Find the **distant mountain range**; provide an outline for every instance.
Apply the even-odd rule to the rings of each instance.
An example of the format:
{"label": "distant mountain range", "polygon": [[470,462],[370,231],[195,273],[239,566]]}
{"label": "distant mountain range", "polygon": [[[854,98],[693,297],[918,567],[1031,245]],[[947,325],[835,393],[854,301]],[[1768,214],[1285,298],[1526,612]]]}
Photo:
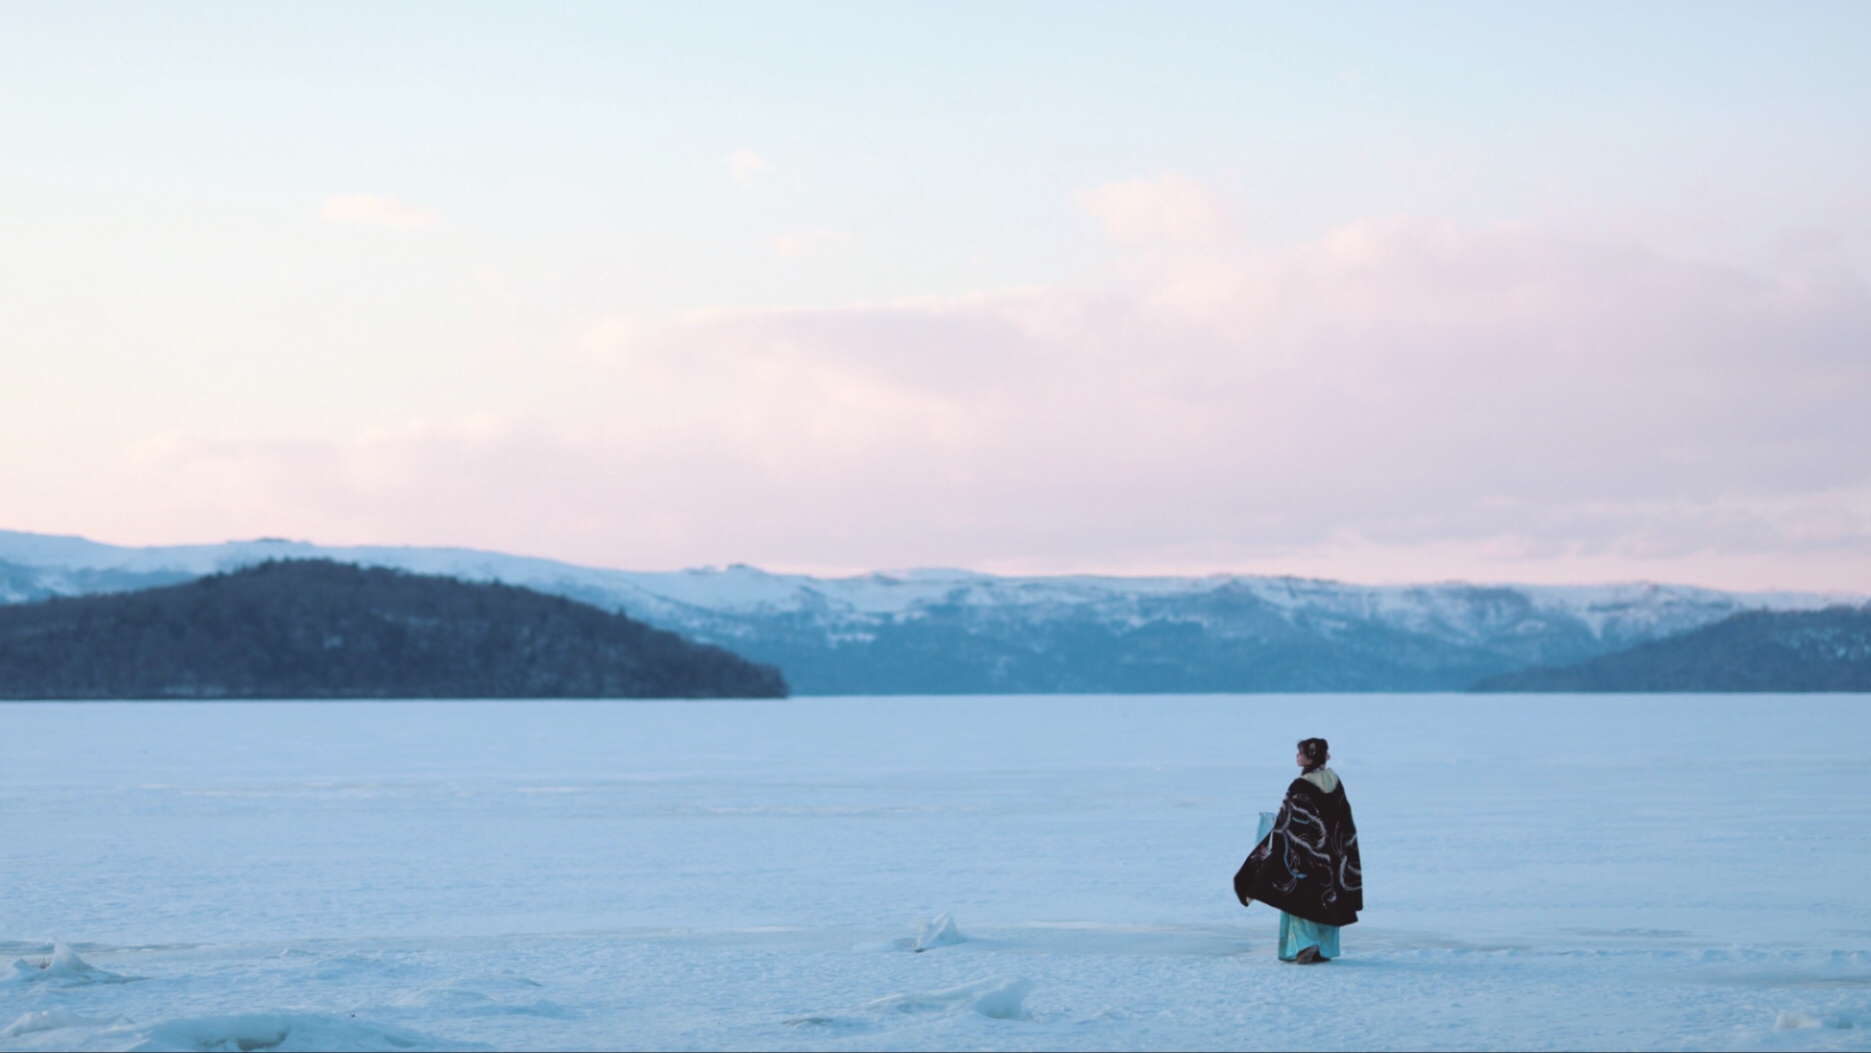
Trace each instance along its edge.
{"label": "distant mountain range", "polygon": [[1301,578],[1222,575],[1186,578],[1004,577],[953,570],[919,570],[837,578],[773,574],[746,566],[666,572],[608,570],[465,549],[318,546],[279,539],[159,548],[121,548],[80,539],[0,531],[0,602],[145,588],[274,559],[316,558],[517,585],[590,603],[778,667],[801,694],[1462,690],[1488,677],[1530,668],[1571,664],[1719,622],[1737,612],[1814,610],[1863,597],[1802,593],[1736,593],[1682,586],[1635,584],[1593,586],[1357,585]]}
{"label": "distant mountain range", "polygon": [[1817,611],[1752,611],[1735,614],[1715,624],[1566,666],[1535,668],[1489,677],[1477,684],[1475,690],[1506,692],[1685,692],[1796,691],[1871,692],[1871,607],[1840,606]]}
{"label": "distant mountain range", "polygon": [[778,671],[591,605],[502,584],[480,583],[316,560],[263,563],[168,586],[0,607],[0,699],[289,698],[649,698],[782,697],[787,688]]}

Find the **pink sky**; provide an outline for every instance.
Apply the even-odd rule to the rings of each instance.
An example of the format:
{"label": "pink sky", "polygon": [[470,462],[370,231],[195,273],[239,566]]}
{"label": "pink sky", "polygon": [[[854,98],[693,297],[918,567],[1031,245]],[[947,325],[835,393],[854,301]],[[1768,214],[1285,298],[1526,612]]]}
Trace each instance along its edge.
{"label": "pink sky", "polygon": [[[466,50],[429,71],[460,98],[392,78],[390,57],[356,59],[374,90],[347,96],[337,59],[284,73],[226,66],[179,38],[139,44],[148,85],[84,49],[80,25],[20,18],[10,57],[46,134],[16,136],[0,214],[0,526],[148,545],[276,535],[333,543],[462,545],[641,569],[736,562],[831,573],[934,564],[1011,572],[1290,572],[1365,581],[1676,581],[1730,587],[1871,590],[1871,297],[1864,275],[1871,209],[1861,106],[1826,85],[1736,105],[1719,66],[1660,70],[1648,96],[1557,70],[1540,98],[1477,50],[1445,57],[1506,94],[1442,94],[1399,55],[1265,72],[1288,120],[1249,129],[1225,104],[1136,124],[1118,102],[1090,116],[983,110],[958,71],[924,70],[896,86],[908,126],[876,124],[861,92],[784,114],[757,92],[696,106],[599,84],[617,120],[642,126],[609,172],[587,141],[608,118],[555,121],[473,82]],[[970,67],[1026,107],[1036,88],[1012,82],[1018,51]],[[119,112],[146,85],[179,99],[140,130]],[[1117,79],[1204,76],[1143,53]],[[789,85],[831,93],[842,51]],[[87,69],[106,80],[88,96],[50,90]],[[1768,81],[1794,59],[1768,55],[1740,72]],[[664,30],[697,48],[701,24]],[[1059,69],[1095,94],[1096,71]],[[561,76],[546,46],[533,72]]]}
{"label": "pink sky", "polygon": [[331,436],[210,440],[176,429],[74,474],[67,462],[10,486],[13,521],[137,542],[285,533],[330,542],[470,544],[608,565],[665,566],[741,561],[783,569],[852,570],[917,563],[1027,572],[1277,570],[1374,580],[1659,576],[1740,586],[1864,587],[1871,500],[1863,468],[1871,442],[1871,375],[1862,366],[1871,305],[1856,285],[1779,280],[1521,229],[1474,231],[1406,219],[1360,223],[1280,253],[1171,253],[1139,261],[1125,288],[1096,291],[1044,288],[864,308],[702,311],[653,328],[601,321],[545,357],[519,353],[488,365],[533,409]]}

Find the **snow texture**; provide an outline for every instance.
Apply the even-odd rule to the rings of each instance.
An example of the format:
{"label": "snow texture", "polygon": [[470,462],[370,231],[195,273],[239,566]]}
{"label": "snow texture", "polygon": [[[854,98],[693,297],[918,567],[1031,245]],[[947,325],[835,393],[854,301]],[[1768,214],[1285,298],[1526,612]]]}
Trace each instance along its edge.
{"label": "snow texture", "polygon": [[[0,1049],[874,1048],[1871,1049],[1871,765],[1871,699],[1860,697],[1309,696],[821,698],[782,702],[68,703],[0,705],[0,963]],[[1368,907],[1332,964],[1304,969],[1274,960],[1275,912],[1234,903],[1229,880],[1293,773],[1292,742],[1324,734],[1359,818]]]}

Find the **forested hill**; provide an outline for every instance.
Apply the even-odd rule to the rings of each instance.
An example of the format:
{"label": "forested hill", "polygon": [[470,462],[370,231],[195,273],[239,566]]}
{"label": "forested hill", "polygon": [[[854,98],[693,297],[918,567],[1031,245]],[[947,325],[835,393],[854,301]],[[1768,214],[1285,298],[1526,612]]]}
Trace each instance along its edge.
{"label": "forested hill", "polygon": [[316,560],[267,563],[174,586],[0,607],[0,699],[142,698],[304,698],[783,697],[788,689],[778,670],[583,603],[507,585],[487,584]]}
{"label": "forested hill", "polygon": [[1871,691],[1871,606],[1796,612],[1755,611],[1736,614],[1712,625],[1570,665],[1529,669],[1491,677],[1476,684],[1474,690],[1510,692],[1858,692]]}

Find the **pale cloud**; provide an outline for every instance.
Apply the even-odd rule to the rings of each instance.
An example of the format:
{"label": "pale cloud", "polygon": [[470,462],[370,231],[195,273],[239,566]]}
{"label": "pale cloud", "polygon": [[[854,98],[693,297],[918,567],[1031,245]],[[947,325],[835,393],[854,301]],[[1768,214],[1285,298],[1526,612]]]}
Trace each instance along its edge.
{"label": "pale cloud", "polygon": [[771,244],[775,254],[785,257],[795,257],[849,244],[851,239],[849,232],[815,227],[774,238]]}
{"label": "pale cloud", "polygon": [[752,150],[743,148],[732,151],[725,159],[731,177],[744,188],[752,188],[770,167],[769,162],[760,154]]}
{"label": "pale cloud", "polygon": [[[174,442],[102,486],[168,538],[274,532],[327,540],[474,544],[614,565],[650,567],[733,561],[812,569],[941,564],[1012,570],[1289,570],[1378,580],[1662,578],[1730,586],[1871,587],[1871,373],[1865,362],[1871,298],[1860,284],[1820,288],[1517,228],[1482,230],[1397,220],[1359,223],[1285,251],[1163,262],[1121,292],[1037,289],[918,303],[828,309],[711,311],[656,325],[612,318],[579,332],[581,353],[515,364],[514,384],[551,384],[554,411],[423,423],[368,434]],[[0,478],[0,513],[23,525],[24,494],[43,512],[47,486]]]}
{"label": "pale cloud", "polygon": [[433,212],[390,197],[370,194],[333,195],[326,200],[320,210],[321,217],[327,220],[367,225],[407,229],[435,225],[440,218]]}
{"label": "pale cloud", "polygon": [[1112,236],[1127,242],[1164,242],[1197,243],[1223,241],[1233,233],[1233,220],[1227,207],[1210,187],[1173,171],[1156,177],[1112,183],[1081,193],[1078,200]]}
{"label": "pale cloud", "polygon": [[593,366],[613,366],[625,360],[642,340],[644,325],[636,319],[622,316],[609,316],[580,327],[556,349],[562,360]]}

